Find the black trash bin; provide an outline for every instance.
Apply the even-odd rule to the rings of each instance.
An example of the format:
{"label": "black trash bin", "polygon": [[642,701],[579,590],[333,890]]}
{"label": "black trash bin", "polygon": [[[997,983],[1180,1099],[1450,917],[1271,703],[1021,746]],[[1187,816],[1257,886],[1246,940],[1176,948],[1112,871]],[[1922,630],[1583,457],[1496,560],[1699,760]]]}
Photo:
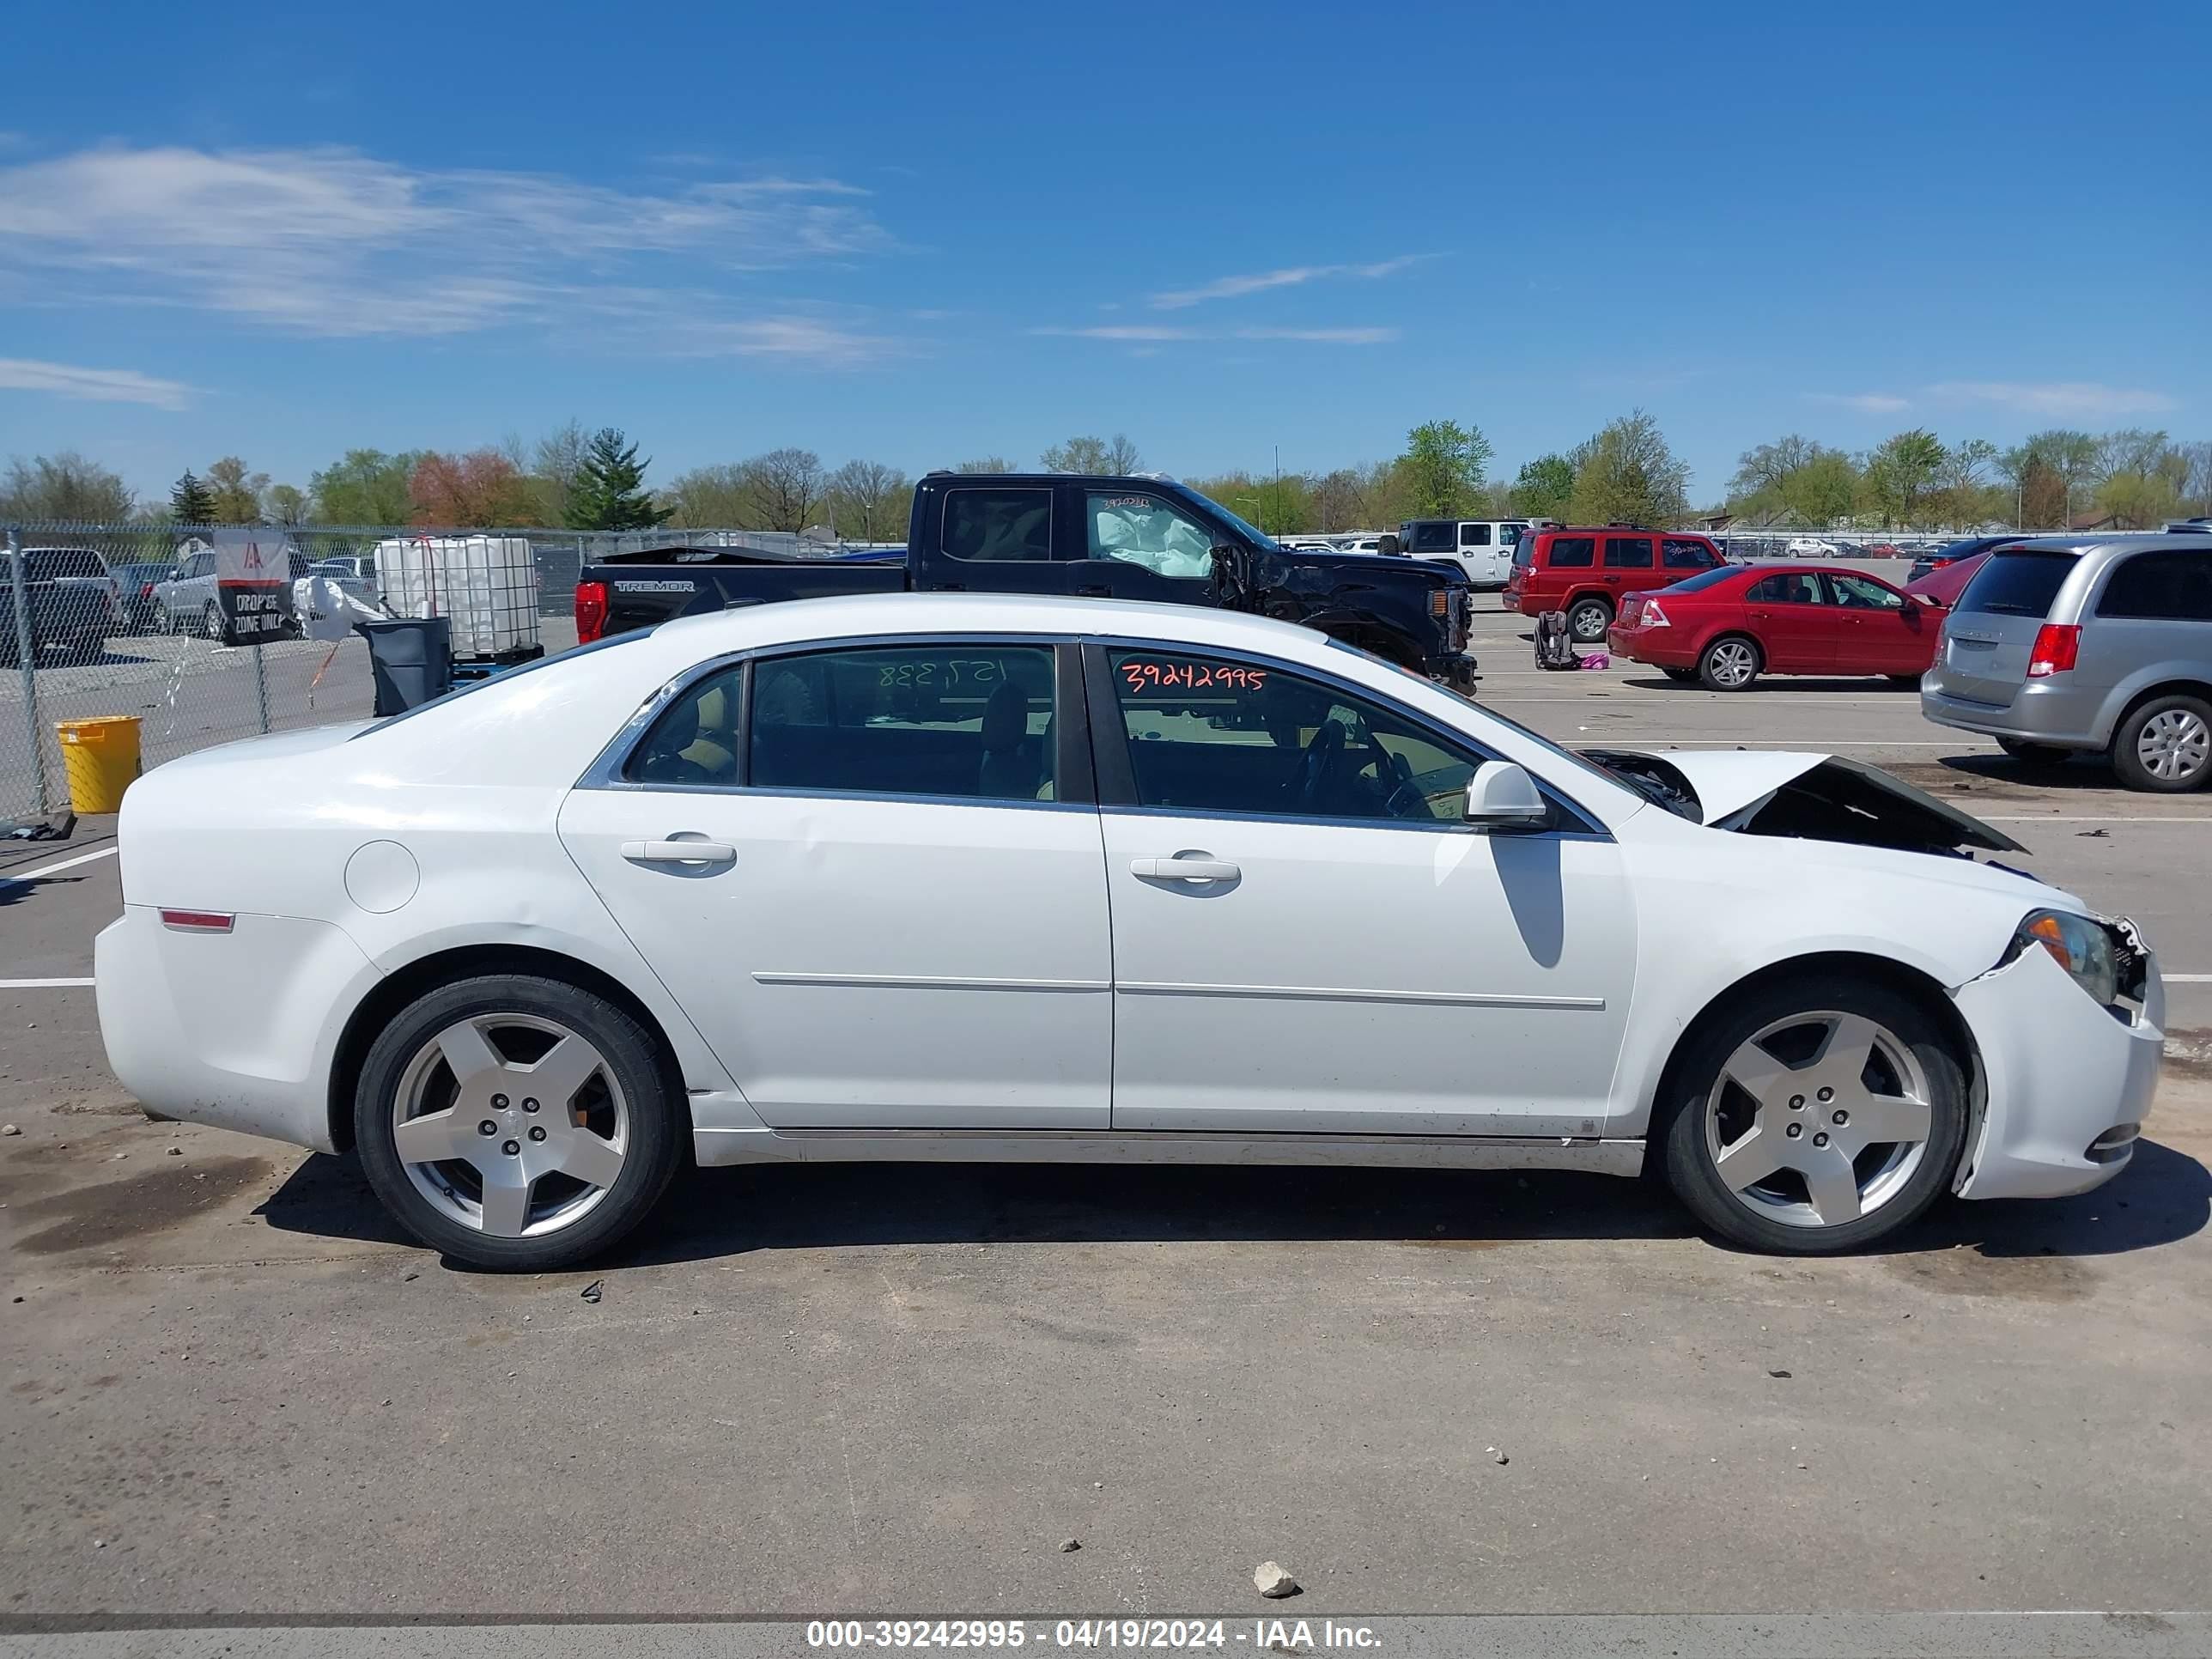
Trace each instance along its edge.
{"label": "black trash bin", "polygon": [[449,618],[441,617],[358,621],[354,627],[368,641],[374,682],[374,714],[380,717],[400,714],[446,694],[453,685]]}

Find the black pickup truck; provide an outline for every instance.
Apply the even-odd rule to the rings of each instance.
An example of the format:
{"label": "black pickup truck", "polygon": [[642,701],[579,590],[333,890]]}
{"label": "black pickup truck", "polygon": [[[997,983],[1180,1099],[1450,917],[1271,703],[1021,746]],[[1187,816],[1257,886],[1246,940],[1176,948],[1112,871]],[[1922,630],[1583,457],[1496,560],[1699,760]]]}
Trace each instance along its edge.
{"label": "black pickup truck", "polygon": [[765,602],[871,592],[965,591],[1079,595],[1222,606],[1299,623],[1462,690],[1474,683],[1474,660],[1465,653],[1471,610],[1470,588],[1456,564],[1288,549],[1198,491],[1160,477],[929,473],[916,485],[905,550],[826,559],[790,559],[741,548],[667,547],[611,556],[581,568],[574,609],[580,642],[684,616]]}

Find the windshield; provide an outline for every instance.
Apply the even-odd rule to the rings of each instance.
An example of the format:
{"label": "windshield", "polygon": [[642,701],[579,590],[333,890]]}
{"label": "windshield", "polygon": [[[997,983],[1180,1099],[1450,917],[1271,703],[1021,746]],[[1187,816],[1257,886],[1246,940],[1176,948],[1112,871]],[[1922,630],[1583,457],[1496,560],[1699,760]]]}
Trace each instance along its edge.
{"label": "windshield", "polygon": [[1963,611],[2044,618],[2079,555],[2065,550],[2009,550],[1996,553],[1979,568],[1960,597],[1957,609]]}
{"label": "windshield", "polygon": [[1217,501],[1182,485],[1179,491],[1187,497],[1205,505],[1261,550],[1279,552],[1284,550],[1271,537]]}

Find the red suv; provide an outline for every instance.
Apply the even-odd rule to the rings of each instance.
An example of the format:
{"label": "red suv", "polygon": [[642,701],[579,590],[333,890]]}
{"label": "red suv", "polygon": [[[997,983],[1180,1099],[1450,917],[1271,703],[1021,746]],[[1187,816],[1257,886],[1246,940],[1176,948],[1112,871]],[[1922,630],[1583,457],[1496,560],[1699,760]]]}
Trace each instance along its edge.
{"label": "red suv", "polygon": [[1727,562],[1708,538],[1691,532],[1659,532],[1632,526],[1613,525],[1601,527],[1547,526],[1525,531],[1516,546],[1505,591],[1506,605],[1532,617],[1553,609],[1567,611],[1569,633],[1577,644],[1602,644],[1625,595],[1667,586],[1699,571],[1719,568]]}

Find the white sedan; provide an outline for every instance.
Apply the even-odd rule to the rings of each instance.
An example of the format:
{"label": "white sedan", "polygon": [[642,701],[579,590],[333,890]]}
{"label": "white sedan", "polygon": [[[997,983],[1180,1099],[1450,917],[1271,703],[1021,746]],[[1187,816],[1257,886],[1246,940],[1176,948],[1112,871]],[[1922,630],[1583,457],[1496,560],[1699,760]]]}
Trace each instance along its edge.
{"label": "white sedan", "polygon": [[1776,753],[1576,756],[1445,690],[1300,627],[1205,609],[1024,597],[898,595],[753,607],[615,636],[380,722],[284,733],[169,762],[131,787],[119,824],[125,913],[97,941],[98,1010],[116,1074],[157,1112],[359,1157],[382,1200],[415,1237],[467,1262],[536,1271],[599,1253],[647,1215],[681,1163],[866,1159],[1334,1163],[1662,1173],[1712,1231],[1771,1251],[1845,1250],[1892,1234],[1938,1200],[2082,1192],[2123,1168],[2152,1096],[2161,1048],[2162,988],[2137,930],[1970,852],[2013,844],[1948,806],[1851,762]]}

